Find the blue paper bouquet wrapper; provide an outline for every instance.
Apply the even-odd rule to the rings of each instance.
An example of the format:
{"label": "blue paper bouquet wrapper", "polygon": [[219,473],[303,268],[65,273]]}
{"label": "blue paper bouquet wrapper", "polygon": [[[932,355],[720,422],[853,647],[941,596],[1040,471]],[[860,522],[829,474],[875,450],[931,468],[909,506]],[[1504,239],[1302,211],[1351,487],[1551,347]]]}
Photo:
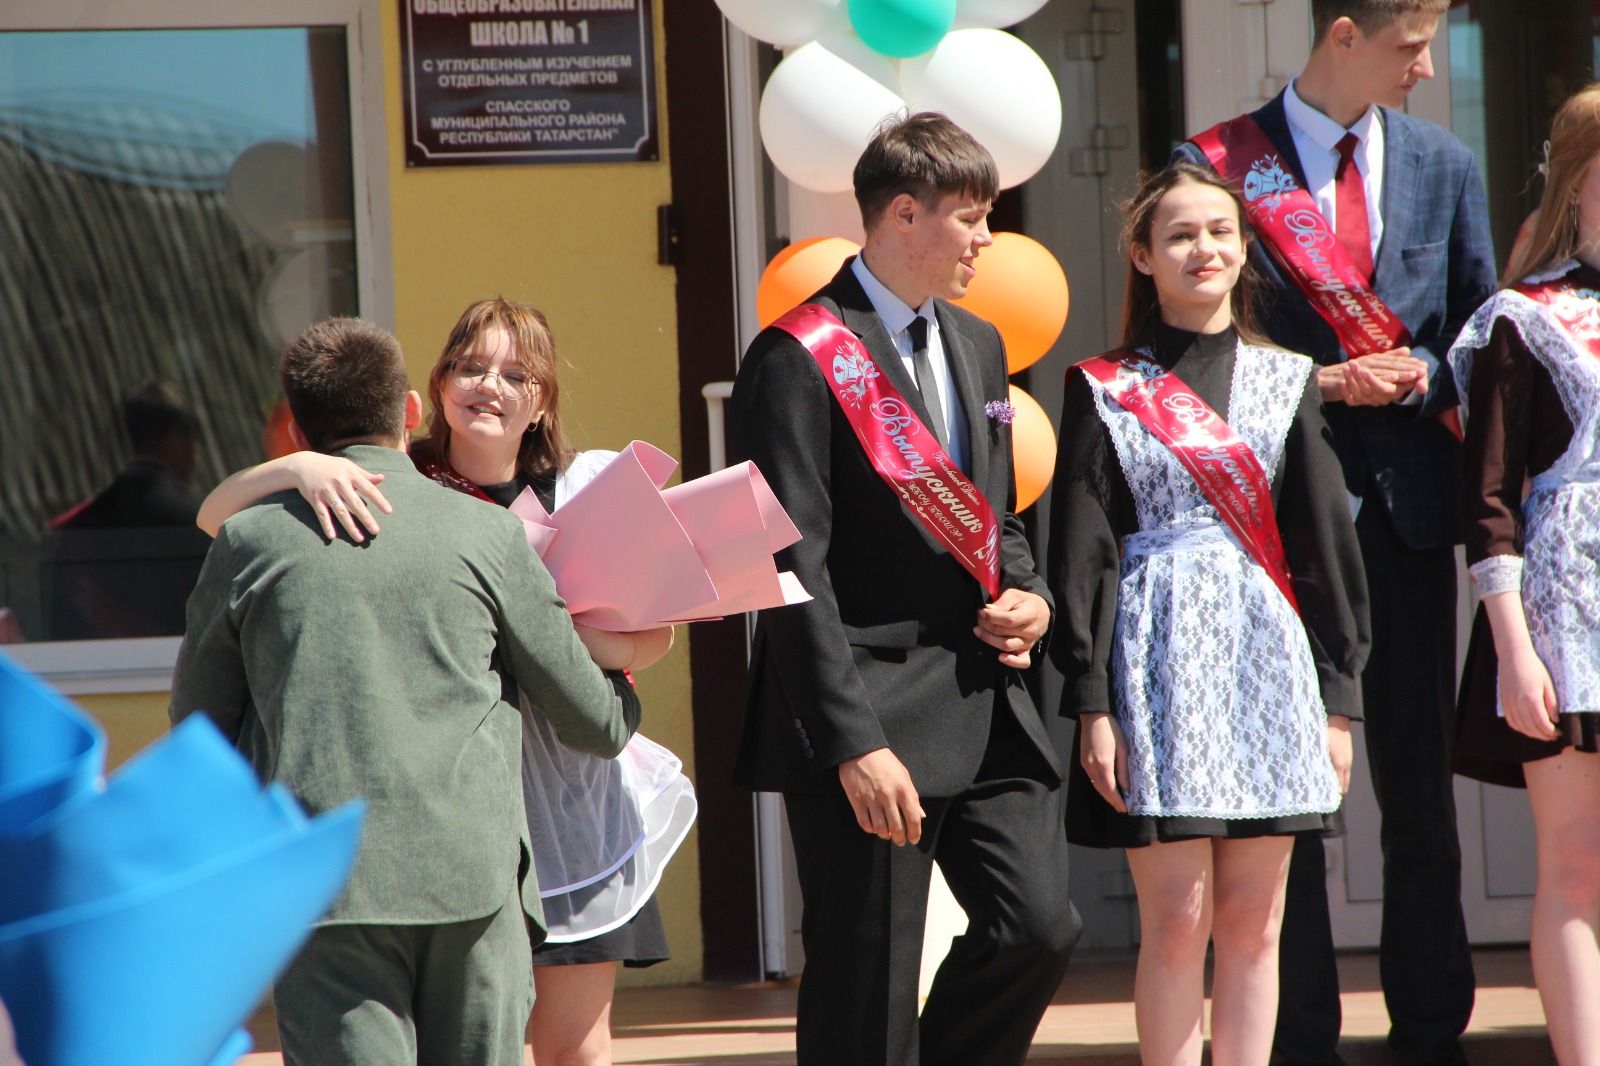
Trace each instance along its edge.
{"label": "blue paper bouquet wrapper", "polygon": [[250,1048],[240,1027],[339,893],[355,861],[362,813],[359,801],[309,820],[294,799],[278,786],[261,787],[252,770],[201,715],[189,719],[102,784],[106,740],[94,721],[0,654],[0,998],[13,1018],[19,1051],[29,1066],[205,1066],[232,1062]]}

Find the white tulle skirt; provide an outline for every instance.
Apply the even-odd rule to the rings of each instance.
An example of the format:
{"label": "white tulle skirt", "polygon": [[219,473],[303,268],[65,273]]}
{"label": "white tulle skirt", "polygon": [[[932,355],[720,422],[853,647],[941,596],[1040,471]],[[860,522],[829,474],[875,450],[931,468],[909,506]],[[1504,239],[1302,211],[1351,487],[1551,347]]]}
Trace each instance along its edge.
{"label": "white tulle skirt", "polygon": [[666,748],[637,733],[616,759],[604,759],[570,750],[560,743],[551,725],[522,699],[524,797],[542,906],[551,944],[586,940],[620,927],[638,913],[656,889],[667,863],[681,844],[697,814],[697,800],[679,759]]}

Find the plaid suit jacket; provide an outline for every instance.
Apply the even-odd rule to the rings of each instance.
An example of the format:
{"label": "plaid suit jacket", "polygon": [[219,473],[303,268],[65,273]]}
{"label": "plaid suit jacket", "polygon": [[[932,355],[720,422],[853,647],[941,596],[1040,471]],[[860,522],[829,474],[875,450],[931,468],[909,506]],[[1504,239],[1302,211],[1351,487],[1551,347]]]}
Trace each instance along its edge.
{"label": "plaid suit jacket", "polygon": [[[1385,164],[1381,206],[1384,229],[1375,264],[1374,283],[1377,294],[1413,333],[1412,353],[1429,365],[1430,390],[1423,404],[1374,408],[1329,404],[1327,412],[1349,491],[1386,508],[1399,535],[1413,549],[1440,547],[1460,542],[1460,466],[1458,441],[1431,416],[1458,403],[1446,356],[1465,320],[1496,288],[1494,258],[1483,186],[1474,157],[1460,141],[1439,126],[1387,108],[1379,108],[1385,131]],[[1251,262],[1265,282],[1259,309],[1262,325],[1273,342],[1328,366],[1347,358],[1332,332],[1257,239],[1251,249]],[[1251,114],[1303,186],[1305,180],[1280,95]],[[1184,142],[1173,156],[1205,166],[1205,156],[1193,143]]]}

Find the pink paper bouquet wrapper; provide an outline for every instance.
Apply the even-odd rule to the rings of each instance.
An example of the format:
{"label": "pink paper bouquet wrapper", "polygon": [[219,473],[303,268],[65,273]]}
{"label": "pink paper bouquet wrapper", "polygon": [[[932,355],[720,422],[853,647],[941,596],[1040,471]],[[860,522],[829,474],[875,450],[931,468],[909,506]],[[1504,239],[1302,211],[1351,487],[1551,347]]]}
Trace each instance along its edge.
{"label": "pink paper bouquet wrapper", "polygon": [[791,572],[778,572],[772,554],[800,540],[800,534],[754,463],[745,462],[668,489],[662,489],[679,464],[649,443],[635,441],[553,513],[547,513],[531,490],[526,490],[510,507],[524,522],[530,543],[546,564],[575,621],[606,631],[632,631],[803,602],[811,598]]}

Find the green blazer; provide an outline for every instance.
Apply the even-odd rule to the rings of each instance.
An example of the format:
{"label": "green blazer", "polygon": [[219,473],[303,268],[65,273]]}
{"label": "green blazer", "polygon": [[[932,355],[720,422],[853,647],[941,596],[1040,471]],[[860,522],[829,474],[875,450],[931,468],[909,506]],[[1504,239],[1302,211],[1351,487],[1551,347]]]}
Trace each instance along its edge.
{"label": "green blazer", "polygon": [[521,723],[514,689],[519,685],[554,726],[564,745],[605,757],[616,756],[638,725],[639,703],[626,679],[597,669],[576,634],[548,572],[527,544],[520,520],[505,510],[438,485],[417,473],[404,452],[375,446],[353,446],[338,453],[385,477],[383,491],[395,509],[365,544],[323,539],[308,504],[295,492],[277,494],[227,520],[212,545],[187,608],[187,630],[177,662],[169,713],[174,723],[195,712],[206,713],[249,759],[263,779],[281,782],[314,814],[361,796],[369,807],[353,877],[324,923],[451,923],[491,915],[519,878],[524,909],[543,928],[521,797]]}

